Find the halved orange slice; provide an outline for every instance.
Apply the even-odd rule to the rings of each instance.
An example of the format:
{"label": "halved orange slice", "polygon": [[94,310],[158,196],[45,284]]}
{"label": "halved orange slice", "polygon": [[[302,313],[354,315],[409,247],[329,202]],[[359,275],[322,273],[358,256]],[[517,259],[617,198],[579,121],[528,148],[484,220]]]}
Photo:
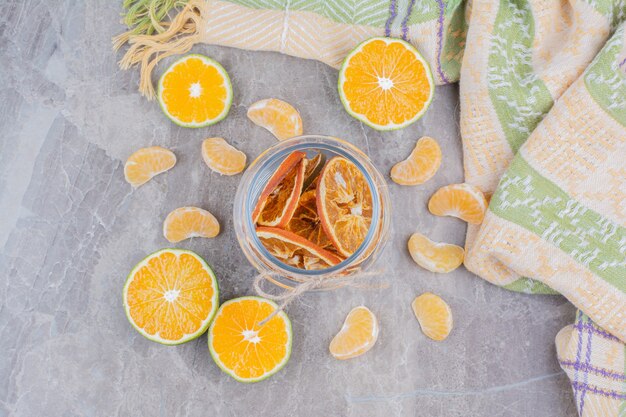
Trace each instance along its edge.
{"label": "halved orange slice", "polygon": [[391,171],[391,177],[393,181],[401,185],[417,185],[422,184],[434,176],[441,164],[442,158],[441,150],[436,140],[429,137],[423,137],[417,141],[413,150],[407,159],[394,165]]}
{"label": "halved orange slice", "polygon": [[343,360],[353,358],[362,355],[371,349],[377,341],[379,330],[378,322],[374,314],[366,306],[360,306],[351,310],[347,316],[340,330],[331,341],[329,349],[331,354],[337,359]]}
{"label": "halved orange slice", "polygon": [[218,62],[203,55],[191,54],[183,57],[172,64],[160,78],[158,88],[158,98],[162,109],[166,116],[175,123],[184,127],[198,128],[214,124],[225,118],[228,113],[232,103],[233,93],[229,77],[226,71]]}
{"label": "halved orange slice", "polygon": [[378,130],[389,130],[403,128],[418,120],[427,109],[433,98],[435,86],[429,65],[418,51],[409,43],[399,39],[385,38],[372,38],[362,43],[347,56],[339,73],[338,88],[340,97],[347,112],[357,119]]}
{"label": "halved orange slice", "polygon": [[334,247],[325,232],[322,226],[317,212],[316,197],[316,189],[314,188],[305,192],[301,195],[295,213],[287,225],[286,230],[291,231],[300,236],[310,241],[316,245],[324,249],[334,251]]}
{"label": "halved orange slice", "polygon": [[437,341],[441,341],[447,338],[453,327],[453,318],[451,309],[445,301],[440,297],[434,294],[427,292],[417,297],[412,303],[412,308],[423,332],[428,337]]}
{"label": "halved orange slice", "polygon": [[172,168],[176,163],[176,157],[173,152],[165,148],[157,146],[142,148],[133,153],[126,162],[124,168],[125,180],[135,188],[145,183],[155,176]]}
{"label": "halved orange slice", "polygon": [[202,143],[201,153],[204,161],[210,169],[222,175],[236,175],[244,170],[246,163],[246,155],[242,152],[226,142],[223,138],[216,137],[205,139]]}
{"label": "halved orange slice", "polygon": [[302,135],[303,130],[301,117],[297,110],[288,103],[278,99],[271,98],[257,101],[249,107],[247,114],[248,118],[255,124],[268,130],[279,140],[283,140]]}
{"label": "halved orange slice", "polygon": [[197,337],[206,331],[217,309],[219,300],[217,280],[212,270],[200,256],[191,251],[179,249],[163,249],[150,255],[136,265],[129,275],[123,290],[123,301],[126,314],[130,322],[137,331],[150,340],[169,345],[184,343]]}
{"label": "halved orange slice", "polygon": [[292,232],[277,228],[269,227],[257,227],[256,232],[258,237],[263,245],[271,254],[282,262],[291,266],[302,269],[325,269],[338,264],[343,260],[337,256],[302,237]]}
{"label": "halved orange slice", "polygon": [[317,188],[317,211],[321,221],[322,227],[339,253],[348,258],[357,250],[364,240],[368,232],[372,219],[372,198],[371,191],[363,174],[356,165],[345,158],[336,156],[330,159],[321,172]]}
{"label": "halved orange slice", "polygon": [[164,237],[170,242],[175,243],[189,238],[196,237],[211,238],[217,236],[220,230],[220,225],[216,218],[209,212],[203,209],[196,207],[180,207],[169,213],[164,222],[163,227]]}
{"label": "halved orange slice", "polygon": [[433,242],[425,236],[419,233],[414,233],[410,238],[408,242],[408,249],[411,256],[416,263],[422,267],[432,272],[443,273],[447,273],[452,271],[459,267],[462,263],[464,258],[464,251],[461,247],[451,244]]}
{"label": "halved orange slice", "polygon": [[258,297],[249,296],[233,299],[226,302],[219,309],[209,330],[208,343],[210,354],[217,365],[226,373],[238,381],[247,383],[258,382],[267,378],[282,369],[288,361],[290,356],[292,343],[292,332],[290,320],[282,310],[261,326],[259,324],[271,314],[278,306],[272,301]]}
{"label": "halved orange slice", "polygon": [[428,204],[428,208],[431,213],[438,216],[449,216],[456,217],[472,224],[478,224],[482,223],[488,204],[482,192],[476,187],[466,183],[445,186],[436,191],[430,199]]}
{"label": "halved orange slice", "polygon": [[252,214],[253,221],[260,225],[274,227],[285,227],[290,220],[297,207],[298,200],[301,193],[304,179],[304,174],[306,167],[304,161],[305,153],[296,151],[290,154],[280,165],[268,181],[265,187],[262,191]]}

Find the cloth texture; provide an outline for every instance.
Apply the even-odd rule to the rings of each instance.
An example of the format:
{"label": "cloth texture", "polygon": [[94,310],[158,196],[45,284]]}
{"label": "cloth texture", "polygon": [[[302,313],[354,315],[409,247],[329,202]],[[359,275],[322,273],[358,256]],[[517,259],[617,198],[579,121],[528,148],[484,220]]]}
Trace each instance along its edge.
{"label": "cloth texture", "polygon": [[532,293],[562,294],[580,310],[574,324],[563,329],[556,337],[557,358],[570,379],[580,416],[626,417],[626,36],[623,23],[626,18],[626,0],[394,0],[386,1],[364,0],[193,0],[157,35],[127,35],[130,48],[120,63],[123,68],[141,64],[141,92],[153,98],[150,73],[161,58],[189,50],[197,41],[253,50],[276,51],[299,57],[318,60],[337,68],[349,51],[368,38],[379,36],[400,37],[412,43],[426,57],[438,85],[460,81],[461,127],[464,156],[465,180],[492,198],[483,224],[467,228],[465,267],[484,279],[510,290]]}

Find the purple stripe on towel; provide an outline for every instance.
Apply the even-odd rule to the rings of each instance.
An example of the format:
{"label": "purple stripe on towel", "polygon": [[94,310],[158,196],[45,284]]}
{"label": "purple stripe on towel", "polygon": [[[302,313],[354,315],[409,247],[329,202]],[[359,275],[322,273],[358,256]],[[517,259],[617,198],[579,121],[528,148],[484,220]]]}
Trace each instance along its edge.
{"label": "purple stripe on towel", "polygon": [[619,342],[621,342],[620,339],[613,335],[598,327],[591,322],[577,321],[573,327],[579,330],[589,330],[595,334],[600,336],[608,340]]}
{"label": "purple stripe on towel", "polygon": [[413,11],[413,8],[415,4],[415,0],[411,0],[408,7],[406,16],[405,17],[402,21],[402,37],[405,41],[409,40],[407,39],[408,33],[408,22]]}
{"label": "purple stripe on towel", "polygon": [[575,389],[579,389],[587,391],[591,393],[615,399],[626,400],[626,393],[622,393],[615,391],[602,389],[595,386],[583,383],[575,382],[571,382]]}
{"label": "purple stripe on towel", "polygon": [[441,56],[443,45],[444,15],[445,10],[445,6],[443,0],[437,0],[440,9],[439,12],[438,24],[437,35],[437,55],[436,59],[437,63],[437,72],[439,76],[444,83],[448,83],[450,82],[445,75],[442,69],[441,64]]}
{"label": "purple stripe on towel", "polygon": [[592,373],[602,376],[606,378],[617,380],[626,382],[626,375],[614,372],[609,371],[603,368],[596,367],[590,364],[582,363],[577,363],[573,361],[565,360],[559,360],[559,363],[564,367],[570,367],[578,371]]}
{"label": "purple stripe on towel", "polygon": [[386,20],[385,31],[385,36],[389,37],[391,34],[391,25],[393,21],[397,15],[397,9],[396,0],[391,0],[390,5],[390,9],[389,11],[390,15],[387,21]]}

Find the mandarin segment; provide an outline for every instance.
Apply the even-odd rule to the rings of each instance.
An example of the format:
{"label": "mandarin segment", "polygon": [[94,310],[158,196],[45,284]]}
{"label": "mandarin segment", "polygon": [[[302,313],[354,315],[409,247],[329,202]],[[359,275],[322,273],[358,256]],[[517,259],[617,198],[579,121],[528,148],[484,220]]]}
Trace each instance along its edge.
{"label": "mandarin segment", "polygon": [[251,105],[248,110],[247,115],[250,120],[257,125],[266,129],[274,135],[278,139],[282,141],[290,138],[302,135],[303,129],[302,121],[299,113],[293,106],[288,103],[278,99],[272,98],[258,101]]}
{"label": "mandarin segment", "polygon": [[176,164],[176,157],[174,153],[167,149],[159,146],[142,148],[134,152],[127,160],[124,167],[124,173],[126,181],[134,187],[138,187],[147,182],[153,177],[170,169]]}
{"label": "mandarin segment", "polygon": [[413,150],[407,159],[400,162],[393,166],[391,173],[392,180],[398,184],[403,185],[418,185],[424,183],[434,176],[441,164],[442,158],[441,150],[436,140],[429,137],[423,137],[417,141]]}
{"label": "mandarin segment", "polygon": [[226,142],[223,138],[216,137],[205,139],[202,143],[201,151],[202,157],[206,165],[212,170],[222,175],[235,175],[243,171],[246,165],[246,155],[242,152]]}
{"label": "mandarin segment", "polygon": [[428,292],[415,298],[412,304],[412,308],[423,332],[426,336],[436,341],[441,341],[447,338],[453,327],[453,318],[451,309],[445,301],[440,297],[432,293]]}
{"label": "mandarin segment", "polygon": [[169,213],[164,222],[163,227],[163,233],[165,238],[170,242],[175,243],[186,239],[195,237],[212,238],[218,235],[220,230],[220,226],[218,220],[209,212],[203,209],[196,207],[180,207]]}
{"label": "mandarin segment", "polygon": [[461,247],[451,244],[434,242],[423,235],[419,233],[414,233],[410,238],[408,242],[408,249],[412,258],[419,266],[432,272],[443,273],[447,273],[452,271],[459,267],[462,263],[464,258],[464,251]]}
{"label": "mandarin segment", "polygon": [[458,218],[472,224],[478,224],[482,223],[488,204],[482,192],[476,187],[466,183],[461,184],[453,184],[443,187],[436,191],[430,199],[428,204],[428,208],[431,213],[438,216],[450,216]]}
{"label": "mandarin segment", "polygon": [[378,322],[376,317],[366,306],[360,306],[351,310],[347,316],[340,330],[331,341],[329,348],[331,354],[337,359],[343,360],[353,358],[362,355],[371,349],[377,341],[379,330]]}

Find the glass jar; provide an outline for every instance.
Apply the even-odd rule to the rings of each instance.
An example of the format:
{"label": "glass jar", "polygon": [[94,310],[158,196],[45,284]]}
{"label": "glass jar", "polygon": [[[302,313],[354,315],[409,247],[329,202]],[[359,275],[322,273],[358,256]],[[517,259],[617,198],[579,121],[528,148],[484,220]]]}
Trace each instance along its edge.
{"label": "glass jar", "polygon": [[[267,279],[284,288],[293,288],[294,282],[304,282],[316,278],[346,277],[351,274],[363,272],[378,258],[390,235],[390,200],[387,186],[384,178],[371,162],[367,155],[350,143],[337,138],[314,135],[306,135],[283,141],[266,150],[253,161],[244,173],[238,187],[234,201],[233,213],[234,225],[238,241],[246,257],[261,275],[268,275]],[[251,214],[266,183],[284,159],[293,151],[303,151],[310,157],[319,152],[325,153],[327,160],[334,156],[342,156],[356,165],[362,172],[370,188],[372,196],[372,219],[368,233],[360,247],[349,257],[342,262],[326,269],[316,270],[299,269],[284,263],[270,254],[257,236]]]}

